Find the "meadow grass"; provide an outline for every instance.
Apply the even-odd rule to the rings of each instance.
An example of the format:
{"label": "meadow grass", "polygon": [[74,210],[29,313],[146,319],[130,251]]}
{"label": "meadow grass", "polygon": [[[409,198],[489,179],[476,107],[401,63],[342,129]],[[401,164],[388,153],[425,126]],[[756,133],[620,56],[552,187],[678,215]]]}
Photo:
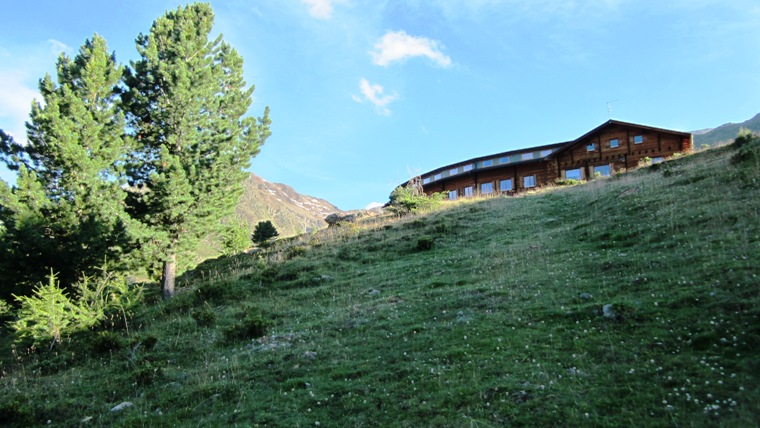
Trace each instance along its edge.
{"label": "meadow grass", "polygon": [[[119,324],[72,337],[52,352],[26,349],[3,332],[0,422],[11,426],[50,425],[61,426],[455,426],[756,426],[760,421],[760,299],[758,295],[760,242],[760,172],[757,161],[731,163],[736,149],[726,146],[614,177],[519,197],[461,201],[425,214],[344,226],[285,241],[261,256],[241,255],[208,261],[183,277],[176,299],[162,303],[156,289],[149,290],[145,307],[129,321],[129,334]],[[108,411],[125,400],[134,405],[120,412]]]}

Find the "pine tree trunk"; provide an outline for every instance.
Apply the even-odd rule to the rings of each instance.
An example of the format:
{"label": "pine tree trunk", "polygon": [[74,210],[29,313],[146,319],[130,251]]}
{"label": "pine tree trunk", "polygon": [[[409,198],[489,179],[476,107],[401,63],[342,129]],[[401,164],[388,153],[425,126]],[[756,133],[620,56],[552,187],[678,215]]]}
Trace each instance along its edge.
{"label": "pine tree trunk", "polygon": [[175,293],[175,284],[176,272],[177,258],[176,254],[172,254],[169,260],[164,262],[163,274],[162,281],[162,293],[163,299],[168,299],[173,297]]}

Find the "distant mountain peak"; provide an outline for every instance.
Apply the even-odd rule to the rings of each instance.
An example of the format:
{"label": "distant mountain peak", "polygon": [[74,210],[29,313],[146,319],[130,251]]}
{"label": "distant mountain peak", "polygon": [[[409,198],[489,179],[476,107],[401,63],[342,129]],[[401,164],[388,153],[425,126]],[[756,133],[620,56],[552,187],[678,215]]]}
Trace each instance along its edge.
{"label": "distant mountain peak", "polygon": [[252,173],[243,183],[244,192],[236,209],[236,213],[248,222],[252,229],[258,222],[269,220],[274,224],[281,236],[290,236],[309,232],[316,229],[321,229],[328,226],[324,219],[330,214],[343,212],[338,208],[325,200],[311,196],[300,194],[290,186],[282,183],[272,183]]}

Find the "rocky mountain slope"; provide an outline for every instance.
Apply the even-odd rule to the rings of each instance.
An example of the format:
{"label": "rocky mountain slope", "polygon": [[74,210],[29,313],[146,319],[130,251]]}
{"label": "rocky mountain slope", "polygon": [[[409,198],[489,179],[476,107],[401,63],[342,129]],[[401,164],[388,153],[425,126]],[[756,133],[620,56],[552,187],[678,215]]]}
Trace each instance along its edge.
{"label": "rocky mountain slope", "polygon": [[715,128],[696,131],[691,131],[694,135],[694,147],[698,148],[704,144],[712,146],[717,144],[730,142],[735,139],[741,127],[746,128],[756,133],[760,133],[760,112],[752,118],[740,123],[727,123]]}
{"label": "rocky mountain slope", "polygon": [[284,184],[268,182],[252,173],[244,182],[244,192],[236,209],[236,214],[242,218],[253,228],[260,221],[270,220],[276,227],[281,237],[295,235],[326,227],[327,223],[323,220],[329,215],[342,212],[339,208],[324,200],[306,195],[300,194],[291,187]]}

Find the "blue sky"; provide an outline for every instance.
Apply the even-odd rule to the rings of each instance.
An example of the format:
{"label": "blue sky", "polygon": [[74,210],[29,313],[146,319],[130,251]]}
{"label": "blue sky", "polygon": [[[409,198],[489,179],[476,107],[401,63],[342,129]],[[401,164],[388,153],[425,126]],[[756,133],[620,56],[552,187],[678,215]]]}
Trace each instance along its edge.
{"label": "blue sky", "polygon": [[[574,139],[610,118],[685,131],[747,120],[760,110],[760,2],[752,0],[425,0],[395,1],[363,0],[211,0],[216,16],[215,29],[244,56],[247,82],[256,86],[251,114],[257,116],[270,106],[273,133],[250,169],[269,181],[289,184],[302,193],[322,198],[347,211],[386,201],[392,189],[412,176],[451,163],[486,154]],[[73,55],[93,32],[105,37],[121,64],[136,59],[135,36],[148,32],[153,20],[181,3],[159,0],[31,0],[10,2],[3,6],[3,24],[0,28],[0,127],[23,141],[23,125],[37,92],[37,81],[46,73],[52,73],[58,53]],[[13,178],[6,170],[0,173],[7,182]]]}

